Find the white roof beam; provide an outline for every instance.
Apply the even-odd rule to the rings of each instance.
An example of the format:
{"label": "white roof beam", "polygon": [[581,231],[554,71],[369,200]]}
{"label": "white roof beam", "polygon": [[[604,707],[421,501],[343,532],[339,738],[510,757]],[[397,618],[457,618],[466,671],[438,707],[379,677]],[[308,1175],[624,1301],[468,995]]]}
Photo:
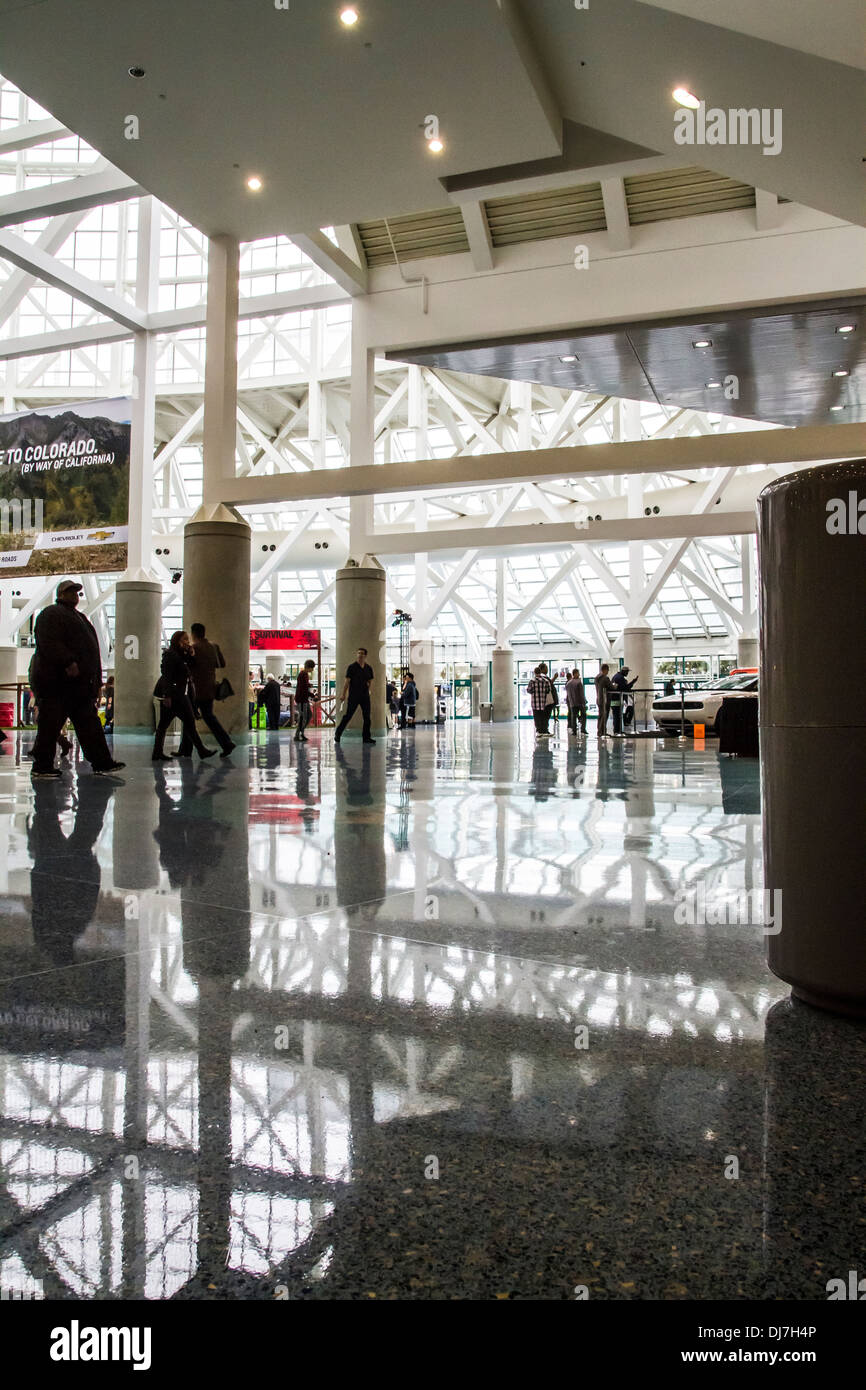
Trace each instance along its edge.
{"label": "white roof beam", "polygon": [[461,210],[475,270],[481,272],[492,270],[494,265],[493,247],[485,210],[481,200],[476,200],[461,203]]}
{"label": "white roof beam", "polygon": [[[11,273],[0,292],[0,324],[5,323],[29,292],[38,282],[33,274],[22,269],[17,269]],[[36,248],[52,256],[59,251],[82,220],[84,212],[75,212],[54,220],[40,234],[35,243]]]}
{"label": "white roof beam", "polygon": [[367,266],[367,260],[362,241],[356,223],[334,227],[338,249],[359,267],[366,270]]}
{"label": "white roof beam", "polygon": [[365,267],[358,266],[322,232],[318,230],[310,233],[294,235],[290,240],[326,274],[350,295],[354,296],[368,293],[368,273]]}
{"label": "white roof beam", "polygon": [[[305,288],[285,291],[272,294],[242,298],[239,302],[238,319],[264,318],[347,303],[349,298],[348,294],[332,286],[313,286]],[[206,325],[206,302],[191,307],[155,312],[149,316],[147,326],[152,332],[169,333]]]}
{"label": "white roof beam", "polygon": [[767,231],[779,226],[781,219],[781,210],[777,195],[760,189],[756,189],[755,222],[757,231]]}
{"label": "white roof beam", "polygon": [[38,278],[42,282],[62,291],[132,331],[146,329],[146,315],[133,304],[117,295],[14,233],[0,230],[0,255]]}
{"label": "white roof beam", "polygon": [[34,120],[3,130],[0,134],[0,156],[47,143],[59,138],[71,136],[71,132],[60,122],[51,117],[43,120]]}
{"label": "white roof beam", "polygon": [[[712,513],[693,515],[665,515],[597,522],[591,527],[591,545],[620,543],[635,540],[657,541],[687,537],[750,534],[757,530],[754,511],[721,512],[713,508]],[[487,549],[502,554],[525,547],[534,547],[536,551],[562,549],[564,545],[574,544],[581,535],[571,523],[536,523],[435,531],[424,534],[425,551],[464,553],[468,546],[472,551]],[[378,556],[415,554],[419,543],[418,532],[371,535],[369,550]],[[587,545],[587,560],[595,558]]]}
{"label": "white roof beam", "polygon": [[118,170],[110,167],[95,172],[23,190],[0,197],[0,228],[33,220],[106,205],[145,195],[145,190]]}
{"label": "white roof beam", "polygon": [[62,352],[109,342],[121,341],[132,336],[129,329],[116,323],[104,323],[17,338],[0,340],[0,360]]}
{"label": "white roof beam", "polygon": [[394,492],[464,489],[498,483],[521,483],[534,480],[683,472],[706,468],[785,465],[862,457],[866,449],[866,425],[860,423],[744,431],[727,434],[546,449],[491,453],[459,458],[451,457],[412,461],[410,488],[403,464],[369,465],[318,470],[315,474],[224,480],[221,500],[234,505],[254,505],[285,500],[378,495]]}
{"label": "white roof beam", "polygon": [[631,231],[623,179],[617,177],[602,180],[601,187],[605,216],[611,249],[618,252],[631,249]]}

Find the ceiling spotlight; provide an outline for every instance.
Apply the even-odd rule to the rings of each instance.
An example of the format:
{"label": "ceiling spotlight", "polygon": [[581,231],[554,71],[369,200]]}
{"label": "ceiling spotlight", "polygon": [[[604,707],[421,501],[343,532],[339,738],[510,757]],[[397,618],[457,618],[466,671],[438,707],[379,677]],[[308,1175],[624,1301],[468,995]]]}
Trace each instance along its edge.
{"label": "ceiling spotlight", "polygon": [[719,380],[714,380],[706,383],[706,389],[720,389],[722,384]]}
{"label": "ceiling spotlight", "polygon": [[841,404],[837,404],[830,407],[830,411],[835,412],[842,411],[845,407]]}
{"label": "ceiling spotlight", "polygon": [[179,583],[182,577],[182,570],[174,570],[171,575],[171,582],[174,586]]}
{"label": "ceiling spotlight", "polygon": [[678,87],[673,90],[672,95],[675,101],[681,106],[693,109],[698,109],[701,105],[701,100],[685,87]]}
{"label": "ceiling spotlight", "polygon": [[693,348],[698,349],[704,349],[712,346],[712,340],[707,339],[694,340],[692,344]]}
{"label": "ceiling spotlight", "polygon": [[563,363],[570,364],[578,361],[578,357],[572,354],[568,354],[560,357],[560,361]]}
{"label": "ceiling spotlight", "polygon": [[347,27],[352,27],[359,21],[359,14],[357,8],[353,6],[345,6],[340,13],[340,21]]}
{"label": "ceiling spotlight", "polygon": [[846,377],[850,374],[848,369],[835,369],[833,372],[833,376],[838,378],[841,377]]}
{"label": "ceiling spotlight", "polygon": [[132,66],[128,68],[128,75],[135,79],[141,79],[146,76],[146,72],[144,68],[139,66]]}
{"label": "ceiling spotlight", "polygon": [[428,149],[433,153],[438,154],[444,150],[444,143],[440,138],[436,137],[427,141]]}
{"label": "ceiling spotlight", "polygon": [[837,327],[835,331],[840,334],[848,334],[854,332],[856,325],[852,324],[845,324]]}
{"label": "ceiling spotlight", "polygon": [[253,192],[257,192],[261,190],[263,186],[263,181],[260,176],[252,175],[246,179],[246,185],[249,190]]}

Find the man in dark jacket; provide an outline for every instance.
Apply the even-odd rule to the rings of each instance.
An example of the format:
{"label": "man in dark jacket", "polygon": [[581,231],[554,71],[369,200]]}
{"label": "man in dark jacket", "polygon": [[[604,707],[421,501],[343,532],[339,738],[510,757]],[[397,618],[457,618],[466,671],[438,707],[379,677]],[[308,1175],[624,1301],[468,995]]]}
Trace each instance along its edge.
{"label": "man in dark jacket", "polygon": [[637,682],[637,675],[630,683],[627,678],[630,671],[629,666],[623,666],[611,679],[612,690],[611,697],[613,712],[614,734],[620,734],[624,731],[625,699],[626,692],[630,691]]}
{"label": "man in dark jacket", "polygon": [[611,693],[613,689],[613,684],[609,675],[609,665],[604,662],[595,678],[596,697],[598,712],[598,720],[597,731],[598,737],[603,737],[606,733],[607,720],[610,708]]}
{"label": "man in dark jacket", "polygon": [[264,685],[259,693],[259,703],[264,705],[266,710],[268,730],[279,731],[281,704],[281,692],[280,685],[273,673],[268,673]]}
{"label": "man in dark jacket", "polygon": [[36,650],[30,666],[29,680],[38,704],[37,736],[34,744],[32,774],[34,778],[59,778],[62,774],[53,767],[59,733],[67,719],[71,719],[85,757],[99,776],[120,771],[126,764],[113,761],[97,711],[97,703],[102,689],[102,666],[97,634],[91,623],[76,610],[83,585],[71,580],[63,580],[57,586],[55,603],[43,609],[36,620],[34,631]]}
{"label": "man in dark jacket", "polygon": [[[213,709],[217,683],[216,670],[224,668],[226,664],[218,645],[207,640],[205,626],[200,623],[193,623],[190,628],[191,640],[188,664],[194,690],[194,703],[202,719],[216,739],[221,749],[221,757],[226,758],[236,746],[215,715]],[[187,738],[185,733],[178,751],[178,756],[190,756],[192,749],[187,744]]]}

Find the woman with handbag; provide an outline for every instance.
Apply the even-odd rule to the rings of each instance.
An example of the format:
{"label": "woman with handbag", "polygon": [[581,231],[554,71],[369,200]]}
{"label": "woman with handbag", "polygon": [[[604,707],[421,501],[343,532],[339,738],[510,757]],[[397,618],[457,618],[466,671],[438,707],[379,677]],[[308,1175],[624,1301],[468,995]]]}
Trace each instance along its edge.
{"label": "woman with handbag", "polygon": [[[234,693],[231,684],[224,676],[217,680],[217,673],[227,666],[218,644],[207,640],[205,626],[200,623],[193,623],[190,629],[191,637],[186,658],[193,687],[193,711],[207,726],[219,745],[222,758],[229,756],[236,746],[214,713],[214,702],[223,700]],[[177,756],[190,756],[193,746],[185,729]]]}
{"label": "woman with handbag", "polygon": [[[161,712],[156,731],[152,757],[153,761],[170,760],[164,752],[165,735],[174,718],[179,718],[183,732],[181,746],[195,747],[202,759],[216,755],[217,749],[210,750],[205,747],[196,729],[193,708],[189,698],[191,653],[189,638],[185,631],[178,631],[172,634],[168,648],[163,652],[161,664],[161,676],[155,691],[161,702]],[[177,756],[191,756],[191,753],[179,751]]]}

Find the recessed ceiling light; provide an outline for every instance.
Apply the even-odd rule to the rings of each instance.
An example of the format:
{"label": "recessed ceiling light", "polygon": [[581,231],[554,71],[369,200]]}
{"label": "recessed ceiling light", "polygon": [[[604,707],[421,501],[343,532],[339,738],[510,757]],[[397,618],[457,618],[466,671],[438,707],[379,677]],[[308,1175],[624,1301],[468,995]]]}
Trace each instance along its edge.
{"label": "recessed ceiling light", "polygon": [[846,407],[842,404],[837,404],[830,407],[830,410],[834,412],[842,411]]}
{"label": "recessed ceiling light", "polygon": [[438,154],[444,150],[444,143],[439,137],[428,140],[427,142],[428,148],[432,153]]}
{"label": "recessed ceiling light", "polygon": [[847,334],[852,333],[855,329],[856,325],[852,324],[845,324],[837,327],[835,331],[840,334]]}
{"label": "recessed ceiling light", "polygon": [[578,361],[578,357],[575,355],[570,354],[559,357],[561,362],[569,364]]}
{"label": "recessed ceiling light", "polygon": [[686,88],[681,86],[673,89],[672,95],[675,101],[681,106],[693,109],[699,108],[701,104],[701,100]]}
{"label": "recessed ceiling light", "polygon": [[850,374],[848,369],[835,369],[833,372],[833,376],[838,378],[841,377],[846,377]]}
{"label": "recessed ceiling light", "polygon": [[359,16],[357,9],[353,6],[348,6],[343,8],[340,14],[340,19],[343,24],[348,27],[354,26],[358,22]]}
{"label": "recessed ceiling light", "polygon": [[717,380],[713,380],[706,383],[707,389],[719,389],[721,386],[721,382]]}
{"label": "recessed ceiling light", "polygon": [[147,75],[145,69],[139,66],[132,66],[128,68],[128,73],[132,78],[139,79],[143,78]]}
{"label": "recessed ceiling light", "polygon": [[708,339],[701,339],[693,341],[692,345],[694,349],[701,349],[712,347],[712,340]]}
{"label": "recessed ceiling light", "polygon": [[263,180],[258,175],[250,175],[246,181],[246,185],[249,190],[253,192],[257,192],[261,190],[263,186]]}

